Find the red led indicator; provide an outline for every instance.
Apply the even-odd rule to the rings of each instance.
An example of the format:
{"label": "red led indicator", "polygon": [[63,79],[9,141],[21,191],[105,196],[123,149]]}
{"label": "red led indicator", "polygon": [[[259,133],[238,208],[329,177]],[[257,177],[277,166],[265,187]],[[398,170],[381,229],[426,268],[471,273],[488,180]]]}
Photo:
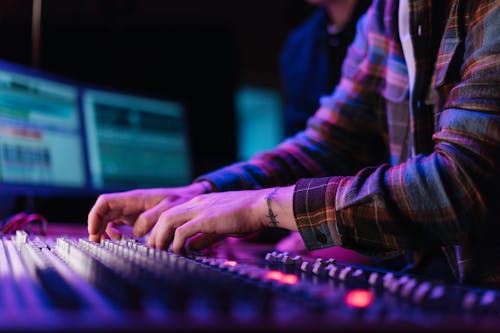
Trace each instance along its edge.
{"label": "red led indicator", "polygon": [[224,262],[224,265],[228,266],[233,267],[237,265],[237,262],[232,260],[228,260]]}
{"label": "red led indicator", "polygon": [[350,306],[352,307],[359,308],[365,308],[369,306],[373,303],[374,299],[374,295],[372,291],[364,289],[353,289],[348,292],[345,297],[345,303]]}
{"label": "red led indicator", "polygon": [[279,271],[273,270],[269,270],[271,271],[266,272],[265,277],[267,279],[276,280],[280,280],[284,274]]}
{"label": "red led indicator", "polygon": [[279,271],[273,270],[269,270],[271,271],[266,272],[264,278],[272,280],[275,280],[285,284],[294,284],[298,282],[298,276],[297,276],[293,274],[285,274]]}
{"label": "red led indicator", "polygon": [[286,284],[296,284],[298,281],[298,276],[297,276],[293,274],[286,274],[282,276],[281,282],[282,282]]}

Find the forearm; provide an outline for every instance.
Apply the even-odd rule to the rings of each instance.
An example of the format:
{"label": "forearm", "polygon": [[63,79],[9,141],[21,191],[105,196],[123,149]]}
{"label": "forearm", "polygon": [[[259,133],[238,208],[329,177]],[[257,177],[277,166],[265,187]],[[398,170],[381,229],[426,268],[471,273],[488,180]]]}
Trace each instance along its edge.
{"label": "forearm", "polygon": [[[306,129],[286,140],[275,149],[256,155],[247,162],[238,163],[200,177],[211,181],[219,191],[268,188],[275,186],[286,186],[294,184],[301,178],[321,177],[353,174],[365,166],[381,164],[388,154],[384,133],[383,119],[380,118],[380,89],[377,85],[385,78],[384,63],[376,63],[374,67],[366,67],[366,57],[369,52],[375,53],[371,58],[377,60],[385,58],[386,54],[377,52],[378,48],[370,48],[367,37],[372,30],[381,30],[372,10],[369,10],[367,15],[357,24],[357,36],[346,58],[347,64],[342,78],[330,96],[325,96],[320,99],[320,109],[308,120]],[[404,81],[396,86],[391,85],[390,91],[397,96],[405,96],[407,87]],[[401,58],[401,54],[395,54],[393,61],[398,62]],[[402,76],[396,73],[395,81],[403,80]],[[374,77],[379,74],[384,77]]]}
{"label": "forearm", "polygon": [[[274,149],[257,155],[248,161],[237,163],[201,176],[196,180],[209,180],[220,191],[226,191],[246,189],[259,189],[277,186],[286,186],[294,184],[301,178],[322,177],[343,174],[352,174],[367,165],[374,165],[382,162],[387,154],[386,146],[383,142],[378,127],[378,122],[366,96],[358,96],[348,92],[355,83],[345,80],[337,90],[334,97],[323,99],[328,106],[321,107],[309,121],[307,129],[293,137],[286,140]],[[361,87],[356,87],[355,91],[367,91]]]}
{"label": "forearm", "polygon": [[434,153],[427,156],[421,155],[402,164],[394,166],[382,165],[375,168],[365,168],[355,176],[302,180],[296,185],[294,210],[299,229],[309,249],[339,245],[372,254],[386,255],[402,251],[428,247],[432,243],[443,246],[458,244],[480,225],[489,225],[496,218],[489,204],[499,201],[494,188],[498,186],[495,180],[500,166],[500,139],[498,135],[500,127],[500,117],[485,113],[454,109],[442,113],[441,131],[434,135],[436,144]]}

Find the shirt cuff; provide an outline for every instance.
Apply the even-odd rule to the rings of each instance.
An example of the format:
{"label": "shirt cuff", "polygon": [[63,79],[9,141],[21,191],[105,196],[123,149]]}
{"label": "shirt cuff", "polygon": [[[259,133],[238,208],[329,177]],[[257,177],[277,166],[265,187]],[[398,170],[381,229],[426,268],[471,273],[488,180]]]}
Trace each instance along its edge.
{"label": "shirt cuff", "polygon": [[336,100],[332,98],[332,95],[324,95],[320,97],[319,100],[320,107],[333,108],[335,101]]}
{"label": "shirt cuff", "polygon": [[312,250],[340,245],[340,238],[336,227],[335,198],[337,188],[342,177],[329,177],[325,178],[312,178],[300,179],[296,184],[293,196],[293,206],[294,216],[300,233],[308,250]]}
{"label": "shirt cuff", "polygon": [[251,189],[256,189],[255,180],[243,172],[237,172],[239,164],[231,165],[230,166],[207,173],[196,178],[194,182],[205,180],[209,181],[215,189],[215,190],[220,192],[236,190]]}

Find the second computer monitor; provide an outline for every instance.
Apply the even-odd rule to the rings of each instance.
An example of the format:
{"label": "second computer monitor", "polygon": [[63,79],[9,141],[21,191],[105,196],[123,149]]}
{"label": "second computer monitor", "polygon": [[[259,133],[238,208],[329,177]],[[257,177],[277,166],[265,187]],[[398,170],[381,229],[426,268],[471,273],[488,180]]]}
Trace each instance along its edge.
{"label": "second computer monitor", "polygon": [[93,187],[101,191],[139,188],[162,187],[168,187],[185,185],[191,181],[192,173],[189,139],[186,120],[185,109],[180,102],[129,94],[122,92],[94,89],[82,89],[82,103],[84,114],[91,182]]}

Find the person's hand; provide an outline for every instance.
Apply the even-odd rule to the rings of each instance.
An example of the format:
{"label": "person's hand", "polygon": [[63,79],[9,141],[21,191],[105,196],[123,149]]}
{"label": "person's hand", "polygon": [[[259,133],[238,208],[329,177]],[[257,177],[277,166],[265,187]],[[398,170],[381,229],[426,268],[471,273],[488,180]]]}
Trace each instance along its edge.
{"label": "person's hand", "polygon": [[[200,250],[228,235],[234,236],[246,234],[278,223],[277,226],[289,229],[296,229],[292,206],[293,187],[286,188],[257,190],[245,191],[235,191],[205,194],[196,197],[191,200],[164,211],[159,217],[157,222],[152,229],[147,242],[148,246],[164,249],[172,245],[172,250],[176,253],[182,253],[189,238],[189,249],[194,250]],[[269,203],[272,209],[274,220],[269,218]]]}
{"label": "person's hand", "polygon": [[117,239],[121,238],[120,226],[132,226],[134,236],[141,237],[149,232],[162,213],[170,208],[185,202],[200,194],[205,193],[209,182],[199,182],[184,187],[160,189],[144,189],[100,195],[91,209],[88,216],[88,226],[89,240],[99,242],[106,234],[112,238]]}

